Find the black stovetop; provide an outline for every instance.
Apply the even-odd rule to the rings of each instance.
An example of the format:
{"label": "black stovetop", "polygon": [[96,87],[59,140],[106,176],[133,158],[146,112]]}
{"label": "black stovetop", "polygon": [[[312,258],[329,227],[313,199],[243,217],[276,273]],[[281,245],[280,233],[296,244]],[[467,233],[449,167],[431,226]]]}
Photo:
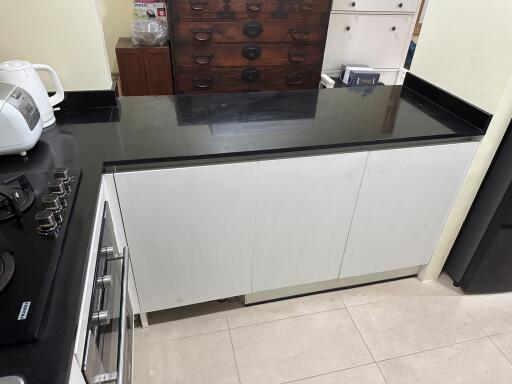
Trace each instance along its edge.
{"label": "black stovetop", "polygon": [[[49,294],[60,257],[68,223],[80,177],[80,170],[68,170],[67,187],[63,181],[61,185],[64,192],[60,195],[50,193],[47,182],[54,182],[55,178],[53,172],[32,172],[24,174],[0,174],[1,191],[0,200],[0,239],[0,249],[2,268],[0,268],[0,314],[0,345],[32,342],[37,339],[44,317]],[[43,203],[43,196],[54,203],[53,210],[47,210],[48,206]],[[44,216],[45,220],[35,220],[38,212]]]}

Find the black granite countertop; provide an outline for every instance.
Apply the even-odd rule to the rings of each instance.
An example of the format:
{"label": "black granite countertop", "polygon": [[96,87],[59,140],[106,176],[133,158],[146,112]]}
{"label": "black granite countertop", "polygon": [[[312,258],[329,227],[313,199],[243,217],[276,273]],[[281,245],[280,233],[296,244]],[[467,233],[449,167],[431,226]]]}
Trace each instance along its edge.
{"label": "black granite countertop", "polygon": [[190,161],[208,163],[238,157],[254,158],[287,156],[301,150],[307,153],[350,150],[383,144],[389,146],[451,140],[462,140],[484,134],[481,130],[405,87],[389,87],[300,91],[288,92],[168,97],[120,97],[118,108],[61,111],[57,117],[57,125],[46,130],[37,146],[24,158],[14,156],[0,157],[0,173],[8,172],[45,171],[59,166],[82,168],[83,174],[40,338],[32,344],[0,348],[0,376],[21,375],[28,384],[67,383],[76,332],[87,255],[100,180],[105,167],[132,167],[155,162]]}

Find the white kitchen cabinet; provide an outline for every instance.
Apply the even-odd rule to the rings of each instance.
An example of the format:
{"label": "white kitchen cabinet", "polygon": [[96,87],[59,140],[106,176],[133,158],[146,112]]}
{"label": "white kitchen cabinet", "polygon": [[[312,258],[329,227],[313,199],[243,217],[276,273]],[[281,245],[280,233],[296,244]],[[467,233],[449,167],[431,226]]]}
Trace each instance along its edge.
{"label": "white kitchen cabinet", "polygon": [[420,0],[333,0],[332,9],[334,11],[361,12],[380,12],[403,13],[414,13],[418,8]]}
{"label": "white kitchen cabinet", "polygon": [[252,291],[255,292],[314,282],[337,279],[347,236],[368,153],[360,152],[344,154],[263,161],[259,163],[258,178],[255,241],[253,267]]}
{"label": "white kitchen cabinet", "polygon": [[403,54],[408,47],[410,40],[406,39],[410,33],[410,29],[414,27],[413,23],[414,15],[388,15],[331,13],[323,66],[323,70],[339,70],[343,64],[365,64],[374,68],[401,68],[404,59]]}
{"label": "white kitchen cabinet", "polygon": [[253,251],[256,192],[257,162],[201,166],[121,173],[114,174],[127,237],[131,252],[132,262],[141,310],[147,312],[243,294],[251,290],[251,264]]}
{"label": "white kitchen cabinet", "polygon": [[341,268],[340,278],[350,277],[423,265],[428,263],[478,143],[468,142],[462,143],[375,151],[370,152],[353,219]]}

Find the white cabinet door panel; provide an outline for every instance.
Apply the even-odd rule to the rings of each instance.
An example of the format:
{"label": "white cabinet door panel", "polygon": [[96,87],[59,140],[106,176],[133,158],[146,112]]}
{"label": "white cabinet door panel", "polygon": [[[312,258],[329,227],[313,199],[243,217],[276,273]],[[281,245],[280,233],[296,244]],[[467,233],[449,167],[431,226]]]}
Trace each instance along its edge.
{"label": "white cabinet door panel", "polygon": [[254,236],[254,225],[257,163],[236,164],[190,167],[116,174],[115,178],[128,241],[130,248],[135,279],[142,312],[147,312],[248,293],[251,287],[251,266]]}
{"label": "white cabinet door panel", "polygon": [[333,0],[332,11],[364,12],[382,12],[405,13],[414,13],[417,11],[420,0]]}
{"label": "white cabinet door panel", "polygon": [[384,15],[362,14],[339,14],[331,13],[322,70],[339,70],[343,64],[364,64],[376,68],[401,68],[403,60],[403,54],[410,43],[407,38],[412,27],[414,15]]}
{"label": "white cabinet door panel", "polygon": [[343,252],[368,152],[265,161],[259,162],[255,243],[252,286],[254,292],[338,278]]}
{"label": "white cabinet door panel", "polygon": [[341,278],[374,273],[422,265],[428,262],[461,184],[478,143],[468,142],[464,143],[376,151],[370,152],[348,239],[340,275]]}

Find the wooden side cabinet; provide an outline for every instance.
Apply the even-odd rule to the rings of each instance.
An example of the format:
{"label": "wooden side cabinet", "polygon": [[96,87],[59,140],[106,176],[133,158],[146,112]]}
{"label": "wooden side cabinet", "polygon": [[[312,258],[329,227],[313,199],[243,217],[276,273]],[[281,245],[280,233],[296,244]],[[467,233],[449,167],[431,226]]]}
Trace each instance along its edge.
{"label": "wooden side cabinet", "polygon": [[168,44],[160,47],[147,47],[137,46],[133,44],[130,38],[123,37],[118,40],[116,47],[116,53],[121,81],[122,95],[127,96],[156,95],[167,95],[174,94],[170,50]]}

